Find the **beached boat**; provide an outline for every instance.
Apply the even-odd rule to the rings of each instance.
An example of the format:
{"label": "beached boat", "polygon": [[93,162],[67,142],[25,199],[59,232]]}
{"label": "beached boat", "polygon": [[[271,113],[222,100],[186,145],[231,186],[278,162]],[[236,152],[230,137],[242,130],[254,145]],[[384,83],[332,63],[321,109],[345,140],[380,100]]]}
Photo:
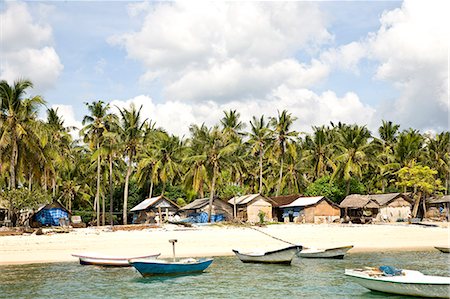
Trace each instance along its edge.
{"label": "beached boat", "polygon": [[303,248],[298,254],[297,252],[297,256],[304,258],[326,258],[343,259],[348,250],[352,249],[354,247],[352,245],[348,246],[347,246],[332,248],[321,249],[315,248]]}
{"label": "beached boat", "polygon": [[295,254],[302,250],[302,246],[296,245],[284,248],[280,249],[271,251],[259,252],[248,252],[244,253],[237,250],[232,250],[240,260],[245,263],[263,263],[286,264],[290,264]]}
{"label": "beached boat", "polygon": [[419,271],[407,270],[402,270],[397,274],[392,276],[388,276],[377,268],[366,268],[364,269],[346,269],[345,273],[351,280],[370,290],[401,295],[426,297],[429,298],[450,298],[450,277],[434,276],[425,275]]}
{"label": "beached boat", "polygon": [[156,259],[160,254],[159,252],[158,254],[154,254],[143,256],[110,256],[95,254],[72,254],[72,256],[79,258],[80,264],[85,265],[110,266],[108,267],[130,267],[128,260],[133,259]]}
{"label": "beached boat", "polygon": [[186,259],[174,262],[175,261],[156,260],[134,259],[130,260],[129,262],[142,276],[146,277],[150,276],[171,275],[178,275],[194,273],[202,272],[211,265],[214,259],[196,259],[190,258]]}
{"label": "beached boat", "polygon": [[436,249],[444,253],[450,253],[450,247],[435,247]]}

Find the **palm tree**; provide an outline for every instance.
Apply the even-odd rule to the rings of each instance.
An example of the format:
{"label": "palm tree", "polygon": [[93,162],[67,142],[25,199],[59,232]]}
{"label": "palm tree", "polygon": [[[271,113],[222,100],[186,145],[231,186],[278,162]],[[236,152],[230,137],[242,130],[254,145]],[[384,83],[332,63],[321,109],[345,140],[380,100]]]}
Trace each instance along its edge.
{"label": "palm tree", "polygon": [[336,170],[333,174],[333,178],[340,176],[347,182],[346,195],[348,195],[350,190],[350,180],[353,174],[359,177],[362,177],[363,169],[368,163],[368,159],[367,155],[371,146],[368,140],[371,136],[370,131],[365,126],[351,125],[346,125],[336,130],[337,142],[336,146],[337,148],[337,155],[335,159],[338,163]]}
{"label": "palm tree", "polygon": [[431,136],[427,138],[427,155],[429,158],[428,160],[431,167],[432,168],[437,170],[440,176],[444,179],[445,183],[444,187],[447,195],[449,194],[450,172],[450,132],[441,132],[433,138]]}
{"label": "palm tree", "polygon": [[286,111],[288,110],[283,110],[281,114],[278,112],[278,118],[271,118],[270,123],[273,129],[273,134],[275,135],[274,142],[274,152],[278,155],[280,167],[279,172],[279,179],[277,188],[276,192],[276,196],[280,195],[283,172],[284,157],[285,155],[287,145],[299,134],[295,131],[291,131],[291,127],[293,123],[297,118],[290,116],[292,115]]}
{"label": "palm tree", "polygon": [[94,156],[97,161],[97,186],[94,204],[95,209],[97,213],[97,226],[100,226],[100,199],[99,201],[101,184],[101,160],[100,149],[104,133],[107,132],[107,126],[113,116],[108,113],[110,106],[102,101],[95,101],[91,103],[86,103],[88,109],[91,114],[84,116],[82,123],[84,126],[80,132],[80,136],[84,136],[84,141],[89,144],[90,148],[96,152]]}
{"label": "palm tree", "polygon": [[245,128],[245,124],[243,123],[239,120],[240,116],[240,112],[239,114],[236,110],[229,110],[228,112],[224,111],[225,116],[220,120],[221,126],[222,124],[222,130],[225,135],[229,137],[235,141],[239,139],[243,134],[241,131]]}
{"label": "palm tree", "polygon": [[250,121],[251,131],[248,135],[249,139],[247,142],[250,146],[251,154],[258,153],[259,163],[259,187],[258,192],[262,195],[263,181],[263,157],[268,146],[272,140],[271,133],[269,127],[269,123],[265,121],[263,114],[258,120],[254,115],[252,121]]}
{"label": "palm tree", "polygon": [[418,130],[409,129],[408,131],[404,131],[399,135],[398,140],[396,144],[394,149],[396,160],[399,164],[399,168],[411,166],[420,159],[423,153],[423,147],[424,139]]}
{"label": "palm tree", "polygon": [[33,87],[32,81],[24,80],[17,80],[13,85],[9,85],[5,79],[0,82],[0,116],[2,127],[0,139],[0,148],[4,149],[8,147],[10,153],[9,158],[10,178],[9,185],[10,189],[16,189],[16,179],[19,149],[19,140],[23,144],[36,149],[39,144],[36,137],[37,113],[38,108],[44,104],[44,100],[39,96],[35,96],[31,98],[25,98],[26,90]]}
{"label": "palm tree", "polygon": [[123,142],[124,150],[126,156],[127,162],[127,170],[125,179],[125,183],[123,207],[123,224],[127,224],[127,208],[128,198],[129,180],[132,172],[133,162],[135,157],[142,142],[144,135],[144,128],[146,120],[142,121],[140,113],[142,109],[142,105],[139,109],[136,109],[135,105],[131,104],[129,109],[119,109],[121,117],[120,122],[120,134]]}
{"label": "palm tree", "polygon": [[313,180],[317,180],[319,178],[323,176],[327,173],[327,168],[330,167],[335,168],[335,166],[331,159],[333,152],[333,148],[332,137],[329,128],[323,126],[319,127],[313,127],[313,135],[307,135],[304,141],[305,155],[306,153],[305,159],[313,168]]}

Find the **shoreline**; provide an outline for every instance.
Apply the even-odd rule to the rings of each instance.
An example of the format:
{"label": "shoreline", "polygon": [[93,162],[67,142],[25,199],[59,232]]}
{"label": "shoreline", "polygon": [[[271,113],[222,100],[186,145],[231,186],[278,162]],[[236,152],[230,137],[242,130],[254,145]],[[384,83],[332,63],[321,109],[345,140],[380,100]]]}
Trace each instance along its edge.
{"label": "shoreline", "polygon": [[440,227],[423,227],[415,225],[399,224],[346,225],[342,224],[275,224],[251,229],[243,226],[221,225],[211,225],[186,228],[168,224],[160,228],[152,228],[140,230],[110,231],[108,227],[79,228],[67,233],[40,235],[0,236],[0,265],[12,265],[61,262],[77,262],[78,258],[72,257],[71,254],[93,252],[109,255],[135,256],[153,253],[161,253],[161,258],[167,258],[172,257],[172,247],[168,240],[177,238],[176,251],[177,257],[189,257],[234,256],[232,249],[249,250],[257,249],[270,250],[284,247],[288,244],[267,236],[268,234],[280,239],[307,247],[328,248],[349,245],[355,246],[347,254],[367,252],[433,251],[435,246],[450,246],[450,228],[448,223],[439,223]]}

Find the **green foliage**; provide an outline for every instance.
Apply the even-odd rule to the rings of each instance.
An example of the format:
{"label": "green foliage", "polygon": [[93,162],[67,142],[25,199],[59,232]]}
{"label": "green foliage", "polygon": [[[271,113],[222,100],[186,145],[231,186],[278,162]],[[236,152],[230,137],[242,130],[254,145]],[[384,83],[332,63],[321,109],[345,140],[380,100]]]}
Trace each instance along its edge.
{"label": "green foliage", "polygon": [[[331,176],[325,176],[318,179],[313,183],[306,188],[305,195],[310,196],[324,196],[333,201],[338,203],[344,199],[346,191],[346,182],[342,180],[339,181],[335,180],[331,180]],[[352,177],[350,180],[350,194],[359,194],[364,193],[364,185]]]}
{"label": "green foliage", "polygon": [[413,188],[426,194],[431,194],[436,191],[442,190],[443,189],[441,181],[438,179],[436,179],[437,171],[427,166],[415,165],[411,167],[405,167],[401,168],[398,172],[398,176],[399,180],[396,184],[401,187],[406,187]]}
{"label": "green foliage", "polygon": [[235,197],[233,196],[238,196],[246,194],[246,189],[243,187],[242,187],[238,185],[230,184],[225,186],[219,190],[218,195],[222,198],[226,198],[224,199]]}
{"label": "green foliage", "polygon": [[258,213],[259,223],[260,225],[264,224],[264,220],[266,215],[263,211],[260,210]]}
{"label": "green foliage", "polygon": [[27,189],[15,189],[11,190],[8,190],[0,192],[0,197],[6,202],[10,202],[12,210],[17,211],[21,209],[32,209],[32,208],[36,209],[39,205],[44,204],[51,203],[52,201],[51,196],[44,192],[39,190],[35,190],[31,191]]}
{"label": "green foliage", "polygon": [[186,201],[182,198],[178,198],[176,201],[177,205],[181,207],[185,206],[186,205]]}

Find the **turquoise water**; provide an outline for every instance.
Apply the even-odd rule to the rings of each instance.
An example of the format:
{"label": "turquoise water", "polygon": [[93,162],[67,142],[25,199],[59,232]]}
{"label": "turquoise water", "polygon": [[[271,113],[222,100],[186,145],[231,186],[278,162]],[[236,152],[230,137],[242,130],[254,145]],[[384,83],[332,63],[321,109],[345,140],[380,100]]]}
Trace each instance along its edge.
{"label": "turquoise water", "polygon": [[306,259],[296,259],[293,266],[250,264],[244,264],[234,257],[217,257],[205,273],[179,277],[143,278],[132,268],[104,268],[93,266],[82,266],[77,263],[38,264],[14,266],[0,266],[0,298],[329,298],[404,298],[399,296],[371,292],[348,280],[343,273],[345,268],[353,268],[367,266],[390,265],[400,268],[419,270],[427,274],[450,276],[449,255],[434,251],[428,252],[378,253],[348,253],[345,260]]}

